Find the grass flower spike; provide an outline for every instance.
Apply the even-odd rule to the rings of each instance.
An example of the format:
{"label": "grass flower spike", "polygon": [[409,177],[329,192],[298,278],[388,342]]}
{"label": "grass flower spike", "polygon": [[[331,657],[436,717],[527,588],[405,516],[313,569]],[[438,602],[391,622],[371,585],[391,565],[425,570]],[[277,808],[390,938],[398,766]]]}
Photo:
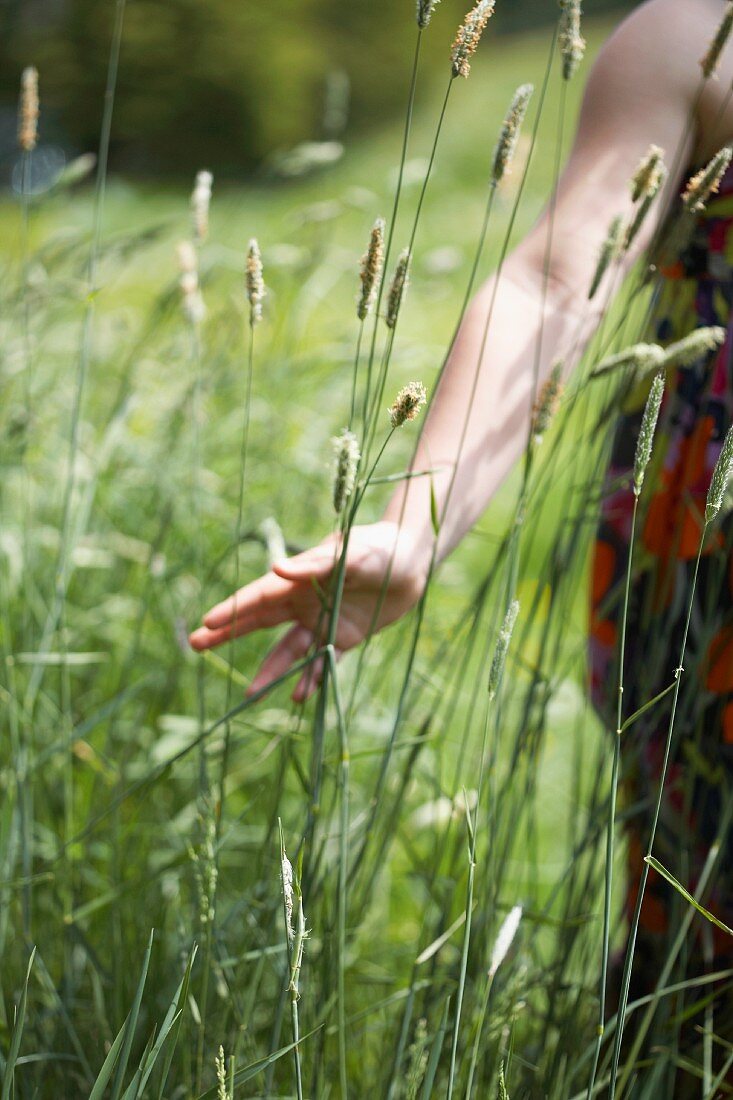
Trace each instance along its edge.
{"label": "grass flower spike", "polygon": [[213,179],[212,173],[205,170],[197,172],[194,189],[191,196],[191,208],[194,240],[198,244],[202,244],[208,236],[209,224],[209,211]]}
{"label": "grass flower spike", "polygon": [[417,0],[416,9],[416,15],[418,27],[422,30],[427,27],[431,19],[435,9],[440,0]]}
{"label": "grass flower spike", "polygon": [[30,152],[36,147],[38,126],[39,108],[38,72],[35,67],[31,66],[24,69],[21,76],[21,86],[18,123],[18,141],[21,149],[25,152]]}
{"label": "grass flower spike", "polygon": [[620,253],[622,245],[622,216],[617,216],[613,220],[609,228],[608,234],[601,247],[598,261],[588,294],[589,301],[594,298],[607,271],[612,262]]}
{"label": "grass flower spike", "polygon": [[369,244],[361,262],[360,278],[361,282],[361,291],[358,302],[357,315],[360,320],[365,320],[371,309],[380,285],[384,258],[384,240],[385,224],[384,219],[378,218],[375,222],[371,232]]}
{"label": "grass flower spike", "polygon": [[703,326],[693,331],[681,340],[667,346],[662,364],[666,368],[673,366],[691,366],[711,352],[717,350],[724,342],[726,338],[726,330],[721,326]]}
{"label": "grass flower spike", "polygon": [[663,180],[665,171],[664,166],[664,152],[659,146],[652,144],[639,165],[631,180],[632,201],[636,203],[643,197],[656,195]]}
{"label": "grass flower spike", "polygon": [[215,1061],[217,1084],[217,1100],[232,1100],[227,1086],[226,1073],[226,1064],[223,1046],[220,1045]]}
{"label": "grass flower spike", "polygon": [[733,150],[732,146],[724,146],[712,159],[707,165],[690,180],[682,199],[683,203],[691,213],[699,213],[704,209],[710,197],[718,192],[721,181],[731,161]]}
{"label": "grass flower spike", "polygon": [[250,326],[252,327],[262,319],[262,303],[266,293],[263,277],[263,271],[260,251],[257,240],[253,238],[249,243],[246,265],[246,292],[250,307]]}
{"label": "grass flower spike", "polygon": [[294,908],[293,877],[293,871],[292,866],[286,854],[283,851],[281,862],[281,872],[286,929],[288,941],[291,945],[294,938],[293,916]]}
{"label": "grass flower spike", "polygon": [[527,112],[529,101],[534,91],[534,86],[530,84],[524,84],[517,89],[502,127],[498,141],[495,149],[492,168],[492,181],[497,185],[509,171],[513,159],[520,130]]}
{"label": "grass flower spike", "polygon": [[560,20],[559,41],[563,63],[563,77],[566,81],[571,79],[577,70],[584,56],[586,44],[581,32],[581,0],[560,0],[561,14]]}
{"label": "grass flower spike", "polygon": [[720,510],[733,470],[733,427],[728,430],[719,458],[715,467],[706,503],[705,518],[706,523],[711,522]]}
{"label": "grass flower spike", "polygon": [[591,372],[591,377],[598,377],[615,370],[631,366],[638,372],[645,373],[651,369],[660,367],[665,362],[665,351],[661,346],[656,344],[638,343],[611,355],[603,359]]}
{"label": "grass flower spike", "polygon": [[415,420],[427,399],[426,389],[420,381],[410,383],[401,389],[389,410],[390,421],[393,428],[397,428],[401,426],[407,421]]}
{"label": "grass flower spike", "polygon": [[493,978],[504,960],[513,942],[519,927],[523,911],[522,906],[518,905],[513,907],[505,919],[499,931],[492,953],[488,975]]}
{"label": "grass flower spike", "polygon": [[340,514],[353,492],[360,456],[359,444],[356,436],[349,429],[344,429],[339,436],[332,438],[335,463],[333,494],[333,502],[335,513]]}
{"label": "grass flower spike", "polygon": [[452,61],[452,73],[454,78],[460,76],[467,78],[470,71],[470,60],[477,48],[484,29],[494,12],[495,0],[479,0],[467,15],[458,31],[452,47],[451,57]]}
{"label": "grass flower spike", "polygon": [[704,77],[708,79],[715,74],[722,53],[733,29],[733,3],[729,2],[721,23],[713,39],[707,52],[700,63]]}
{"label": "grass flower spike", "polygon": [[549,375],[542,388],[536,407],[533,428],[533,441],[536,446],[540,445],[557,409],[563,389],[562,380],[563,364],[559,362],[554,364]]}
{"label": "grass flower spike", "polygon": [[401,306],[409,281],[410,252],[406,248],[401,253],[389,288],[385,321],[388,327],[394,329],[396,326]]}
{"label": "grass flower spike", "polygon": [[664,373],[660,371],[654,378],[644,411],[635,453],[634,468],[634,492],[637,497],[640,495],[647,467],[651,457],[653,442],[664,391],[665,377]]}
{"label": "grass flower spike", "polygon": [[195,325],[200,323],[204,320],[206,311],[199,287],[197,254],[194,247],[190,241],[183,241],[178,246],[177,250],[179,266],[181,273],[179,285],[182,293],[184,313],[190,322]]}
{"label": "grass flower spike", "polygon": [[626,229],[623,244],[624,251],[628,251],[640,231],[659,192],[667,179],[667,168],[661,160],[656,164],[649,165],[650,156],[643,161],[632,180],[632,196],[638,194],[639,198],[632,217]]}
{"label": "grass flower spike", "polygon": [[489,674],[488,691],[489,699],[493,700],[496,696],[502,680],[507,655],[512,635],[519,611],[519,602],[515,599],[508,607],[503,624],[498,637]]}

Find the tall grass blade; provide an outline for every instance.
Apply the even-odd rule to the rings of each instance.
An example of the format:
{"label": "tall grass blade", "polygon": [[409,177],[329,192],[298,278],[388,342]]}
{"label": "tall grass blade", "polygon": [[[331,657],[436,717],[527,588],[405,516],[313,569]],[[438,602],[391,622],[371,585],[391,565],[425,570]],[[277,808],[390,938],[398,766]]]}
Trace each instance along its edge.
{"label": "tall grass blade", "polygon": [[116,1070],[110,1100],[116,1100],[120,1097],[126,1070],[138,1020],[153,946],[154,930],[151,930],[134,1001],[126,1024],[123,1044]]}
{"label": "tall grass blade", "polygon": [[9,1100],[14,1084],[14,1071],[20,1049],[20,1045],[25,1022],[28,988],[31,971],[36,951],[35,946],[31,952],[28,963],[25,978],[16,1016],[11,1039],[10,1047],[3,1074],[2,1090],[0,1094],[0,1100]]}

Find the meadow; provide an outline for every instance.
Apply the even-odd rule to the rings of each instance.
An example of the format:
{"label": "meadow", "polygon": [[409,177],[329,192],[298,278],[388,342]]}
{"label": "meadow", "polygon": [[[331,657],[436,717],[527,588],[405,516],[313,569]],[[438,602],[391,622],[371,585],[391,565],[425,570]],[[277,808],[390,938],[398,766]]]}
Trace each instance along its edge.
{"label": "meadow", "polygon": [[[105,188],[63,177],[45,194],[0,199],[1,560],[3,728],[0,776],[0,1066],[3,1097],[289,1097],[584,1096],[594,1071],[602,949],[623,941],[615,900],[610,930],[602,924],[613,750],[586,692],[588,555],[608,438],[604,383],[591,388],[582,369],[548,432],[528,482],[518,467],[473,532],[438,571],[425,604],[332,669],[324,690],[304,706],[291,702],[289,680],[261,700],[243,703],[243,692],[275,635],[259,632],[201,658],[186,641],[205,608],[265,570],[273,557],[304,549],[334,529],[332,440],[348,423],[358,325],[359,263],[375,217],[391,218],[404,130],[400,120],[347,147],[338,163],[301,179],[213,185],[208,228],[193,251],[205,318],[181,283],[177,245],[191,236],[190,190],[105,178]],[[390,344],[384,399],[374,405],[376,439],[386,436],[386,410],[401,386],[418,378],[431,392],[460,316],[486,206],[494,145],[516,86],[530,80],[536,89],[510,174],[498,188],[476,279],[495,269],[506,246],[530,227],[550,192],[577,110],[583,79],[564,83],[556,45],[549,31],[484,42],[467,81],[453,89],[432,166],[429,159],[445,88],[418,82],[390,264],[417,225],[410,282]],[[377,518],[394,482],[407,468],[419,425],[407,423],[393,435],[364,493],[359,522]],[[643,329],[647,298],[637,285],[605,320],[585,363],[632,343]],[[491,706],[486,686],[509,591],[522,609]],[[252,326],[245,273],[250,239],[259,241],[266,290],[261,321]],[[591,59],[610,26],[595,21],[584,29]],[[282,891],[291,873],[294,932],[289,940]],[[608,1085],[611,1045],[606,1044],[594,1092]],[[650,1068],[633,1095],[658,1096]],[[437,12],[428,32],[452,36]],[[622,880],[623,840],[611,852]],[[622,1063],[621,1096],[632,1071]],[[377,320],[378,348],[389,336]]]}

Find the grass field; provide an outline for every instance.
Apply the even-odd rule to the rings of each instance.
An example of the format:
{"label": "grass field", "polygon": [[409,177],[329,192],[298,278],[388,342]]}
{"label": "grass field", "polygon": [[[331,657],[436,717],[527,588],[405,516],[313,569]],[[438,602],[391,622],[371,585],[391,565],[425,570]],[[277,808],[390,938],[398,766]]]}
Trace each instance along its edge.
{"label": "grass field", "polygon": [[[110,1050],[117,1059],[104,1096],[216,1096],[215,1059],[220,1043],[234,1063],[235,1096],[294,1096],[277,819],[293,859],[306,829],[313,706],[293,707],[285,687],[200,739],[225,711],[230,693],[227,653],[201,661],[184,640],[204,609],[230,591],[248,344],[243,274],[248,239],[260,240],[268,295],[255,341],[239,579],[252,579],[268,565],[262,522],[274,517],[290,550],[305,548],[333,527],[329,440],[346,422],[351,387],[358,263],[375,215],[389,215],[401,136],[398,123],[347,149],[340,164],[303,182],[214,187],[209,239],[201,248],[201,286],[208,313],[197,344],[181,312],[175,245],[189,234],[189,191],[109,180],[95,292],[91,300],[86,275],[94,196],[83,186],[30,204],[26,248],[20,204],[6,194],[0,203],[2,285],[0,318],[3,694],[7,723],[0,777],[0,1050],[16,1064],[11,1096],[88,1096]],[[428,604],[404,714],[395,719],[414,617],[373,641],[362,668],[353,653],[341,665],[341,692],[354,702],[350,739],[351,878],[342,882],[340,796],[343,770],[332,704],[327,707],[323,790],[303,884],[308,925],[299,1008],[306,1096],[342,1095],[344,1063],[353,1095],[414,1096],[444,1078],[449,1039],[437,1068],[460,963],[468,865],[464,790],[474,791],[487,646],[495,638],[498,581],[483,591],[512,517],[519,483],[515,476],[439,575]],[[511,1095],[568,1096],[582,1089],[593,1035],[600,926],[599,832],[590,827],[603,806],[610,759],[582,689],[585,628],[585,542],[577,537],[551,632],[545,626],[553,596],[546,568],[577,479],[578,456],[593,456],[583,423],[571,417],[549,445],[554,462],[535,512],[516,594],[532,612],[496,726],[497,747],[488,819],[495,831],[476,871],[475,933],[469,961],[471,1029],[480,1010],[487,959],[503,917],[518,903],[526,908],[512,966],[492,994],[479,1087],[493,1090],[500,1059],[510,1055]],[[419,377],[430,389],[454,329],[486,198],[487,173],[496,134],[516,84],[529,79],[541,88],[550,40],[546,33],[494,42],[453,95],[428,191],[387,390]],[[552,187],[561,83],[555,70],[513,237],[529,228]],[[420,87],[395,247],[408,235],[443,89]],[[529,147],[529,125],[491,227],[482,270],[495,266]],[[234,704],[272,639],[258,634],[235,645]],[[414,437],[408,426],[385,457],[381,475],[404,470]],[[375,819],[372,800],[389,737],[397,734]],[[377,518],[390,486],[370,489],[362,515]],[[78,415],[73,412],[86,325],[90,341]],[[36,948],[20,1030],[14,1023],[32,947]],[[224,756],[226,812],[218,822],[215,795]],[[53,618],[64,544],[70,549],[57,621]],[[581,82],[572,84],[564,131],[571,134]],[[186,990],[176,993],[195,943],[199,947]],[[595,48],[608,26],[586,29]],[[71,425],[76,432],[74,473],[69,467]]]}

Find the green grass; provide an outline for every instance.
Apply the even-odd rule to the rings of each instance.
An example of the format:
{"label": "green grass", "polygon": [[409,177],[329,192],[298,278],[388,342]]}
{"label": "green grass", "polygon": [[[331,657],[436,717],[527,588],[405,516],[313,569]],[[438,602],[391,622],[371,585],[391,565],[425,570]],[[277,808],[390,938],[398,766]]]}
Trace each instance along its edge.
{"label": "green grass", "polygon": [[[0,825],[0,1050],[14,1049],[12,1008],[24,987],[30,950],[36,948],[15,1075],[16,1095],[87,1095],[111,1048],[119,1054],[111,1095],[123,1093],[154,1028],[182,1029],[165,1087],[166,1046],[153,1069],[154,1095],[198,1095],[214,1085],[214,1058],[221,1042],[246,1095],[293,1095],[276,822],[282,818],[287,851],[297,852],[306,817],[310,728],[283,688],[232,720],[225,819],[218,839],[215,923],[201,922],[200,882],[209,882],[212,807],[201,775],[217,773],[224,740],[220,726],[196,750],[198,660],[184,639],[205,608],[230,591],[247,344],[243,273],[247,240],[260,239],[268,291],[264,321],[256,332],[240,578],[253,578],[267,566],[259,525],[274,516],[292,550],[308,546],[332,527],[329,441],[349,416],[358,262],[375,216],[388,214],[401,133],[394,126],[351,148],[336,169],[298,184],[214,189],[210,237],[201,252],[202,285],[209,312],[203,331],[198,396],[189,330],[181,315],[174,244],[189,233],[187,192],[109,181],[91,354],[79,425],[71,576],[64,612],[31,714],[21,703],[39,665],[34,652],[52,599],[79,333],[88,303],[83,276],[92,216],[91,192],[62,193],[30,208],[29,342],[22,332],[20,212],[7,196],[2,202],[0,376],[4,392],[1,441],[3,702],[9,717],[2,758]],[[331,980],[339,951],[346,978],[346,1064],[354,1095],[392,1090],[405,1076],[416,1023],[426,1017],[428,1066],[438,1067],[444,1003],[455,994],[463,932],[458,927],[431,959],[414,960],[462,914],[466,889],[466,816],[446,803],[475,788],[483,688],[497,587],[490,588],[478,627],[470,628],[469,601],[496,562],[520,484],[515,475],[440,574],[429,601],[407,708],[368,857],[349,889],[345,945],[336,936],[340,751],[334,707],[326,708],[324,791],[316,831],[323,858],[303,886],[310,937],[305,944],[299,1011],[307,1095],[337,1095],[336,986]],[[505,913],[520,901],[526,908],[517,964],[497,979],[480,1078],[485,1089],[517,1034],[516,1078],[566,1096],[581,1032],[592,1042],[600,929],[599,833],[591,831],[611,756],[582,693],[587,535],[581,522],[571,545],[572,574],[548,583],[547,563],[577,481],[573,456],[595,452],[572,416],[543,446],[554,456],[549,488],[532,514],[534,528],[516,590],[528,624],[506,673],[511,679],[492,737],[501,738],[490,784],[494,833],[479,844],[465,1023],[468,1048],[491,945]],[[412,281],[400,324],[388,392],[414,377],[432,385],[454,327],[483,210],[491,152],[503,114],[518,82],[541,84],[549,37],[528,35],[495,43],[454,90],[417,239]],[[371,645],[350,736],[351,825],[363,826],[398,697],[412,617]],[[442,89],[421,85],[396,249],[408,234]],[[550,189],[559,87],[554,80],[514,236],[530,227]],[[205,726],[224,713],[226,662],[205,662]],[[521,165],[500,196],[485,255],[485,272],[495,267]],[[237,689],[249,680],[272,639],[268,634],[242,639],[235,648]],[[381,473],[404,470],[414,437],[407,427],[388,452]],[[177,1002],[194,943],[200,947],[181,1016],[165,1016]],[[198,1021],[207,936],[211,963],[204,1031]],[[377,518],[388,489],[376,486],[365,498],[363,518]],[[342,665],[341,691],[348,700],[357,663],[353,654]],[[23,403],[28,354],[33,378],[30,418]],[[247,1067],[279,1050],[285,1054],[250,1077]],[[559,601],[559,620],[544,630],[551,596]],[[530,703],[526,689],[537,666],[541,675]],[[196,1045],[202,1044],[205,1072],[199,1081]],[[589,32],[595,46],[607,27]]]}

